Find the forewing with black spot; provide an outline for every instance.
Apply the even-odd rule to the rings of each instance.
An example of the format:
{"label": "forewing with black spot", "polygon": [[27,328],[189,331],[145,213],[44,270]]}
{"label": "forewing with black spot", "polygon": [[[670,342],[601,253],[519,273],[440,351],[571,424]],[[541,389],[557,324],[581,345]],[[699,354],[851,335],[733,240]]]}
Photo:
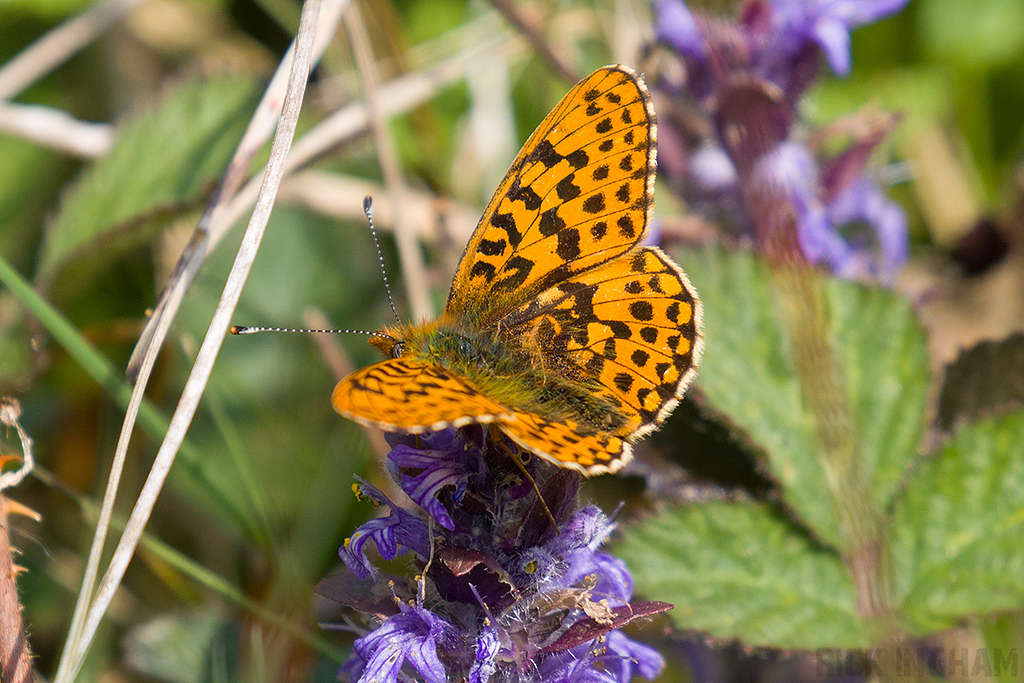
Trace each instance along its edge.
{"label": "forewing with black spot", "polygon": [[485,326],[552,285],[631,250],[644,234],[652,207],[656,141],[654,115],[650,97],[640,77],[624,66],[603,67],[575,86],[552,111],[527,142],[493,196],[462,257],[445,308],[450,315]]}

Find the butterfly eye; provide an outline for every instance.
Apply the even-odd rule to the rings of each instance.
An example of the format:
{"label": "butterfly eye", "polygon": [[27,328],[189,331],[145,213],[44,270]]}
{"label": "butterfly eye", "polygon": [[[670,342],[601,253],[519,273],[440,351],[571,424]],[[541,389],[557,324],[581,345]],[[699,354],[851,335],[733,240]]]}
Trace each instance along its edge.
{"label": "butterfly eye", "polygon": [[402,340],[395,343],[392,349],[392,357],[397,359],[404,355],[405,348],[405,344]]}
{"label": "butterfly eye", "polygon": [[462,355],[467,356],[471,355],[472,351],[472,346],[469,340],[462,338],[460,342],[459,350]]}

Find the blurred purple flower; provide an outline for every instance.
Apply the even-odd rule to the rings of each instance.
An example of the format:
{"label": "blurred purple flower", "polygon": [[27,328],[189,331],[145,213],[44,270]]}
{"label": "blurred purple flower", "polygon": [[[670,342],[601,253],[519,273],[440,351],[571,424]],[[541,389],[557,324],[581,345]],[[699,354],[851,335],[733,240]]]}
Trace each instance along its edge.
{"label": "blurred purple flower", "polygon": [[808,42],[816,44],[824,53],[831,69],[838,75],[845,76],[850,72],[851,65],[850,52],[850,30],[864,24],[871,23],[902,10],[909,0],[772,0],[771,4],[777,18],[777,35],[786,37],[787,41],[794,45],[795,51]]}
{"label": "blurred purple flower", "polygon": [[[786,241],[780,230],[791,230],[791,221],[775,220],[782,202],[788,203],[796,220],[796,239],[791,241],[809,262],[825,265],[839,276],[893,283],[908,254],[906,221],[899,206],[888,199],[863,170],[869,155],[885,134],[854,142],[832,163],[827,174],[820,170],[823,165],[806,145],[794,139],[792,130],[801,95],[813,82],[822,53],[835,73],[845,76],[850,70],[849,30],[901,10],[908,0],[746,0],[732,22],[689,11],[683,0],[652,0],[657,17],[656,35],[675,51],[685,68],[685,83],[659,86],[671,97],[661,137],[670,143],[662,152],[662,167],[694,211],[712,220],[725,221],[735,233],[752,235],[761,250],[775,240]],[[688,115],[672,115],[687,93],[693,104]],[[858,233],[849,229],[852,224],[865,228]]]}
{"label": "blurred purple flower", "polygon": [[653,679],[665,664],[656,651],[628,638],[618,630],[630,620],[671,608],[666,603],[631,603],[633,583],[625,563],[599,550],[615,526],[596,506],[578,506],[579,474],[567,471],[546,472],[538,458],[526,464],[560,529],[554,529],[531,486],[511,483],[522,476],[504,444],[491,443],[484,429],[470,428],[401,440],[388,456],[392,475],[428,517],[396,507],[380,491],[364,483],[358,492],[390,509],[388,516],[365,523],[340,551],[350,571],[360,577],[379,575],[366,551],[372,538],[384,560],[410,550],[416,569],[416,598],[399,597],[397,582],[390,583],[398,610],[382,612],[378,601],[362,597],[352,581],[335,581],[334,600],[353,609],[371,607],[375,628],[356,640],[352,656],[339,673],[352,681],[394,683],[415,677],[428,683],[462,679],[475,683],[492,680],[625,682],[636,672]]}
{"label": "blurred purple flower", "polygon": [[[863,240],[855,247],[849,247],[854,256],[832,266],[841,277],[861,279],[874,278],[884,282],[893,282],[899,270],[908,260],[907,224],[905,215],[899,205],[887,197],[876,184],[862,176],[837,196],[828,206],[829,218],[833,225],[843,226],[860,222],[869,227],[874,239]],[[874,251],[869,242],[877,244],[877,258],[869,257]]]}

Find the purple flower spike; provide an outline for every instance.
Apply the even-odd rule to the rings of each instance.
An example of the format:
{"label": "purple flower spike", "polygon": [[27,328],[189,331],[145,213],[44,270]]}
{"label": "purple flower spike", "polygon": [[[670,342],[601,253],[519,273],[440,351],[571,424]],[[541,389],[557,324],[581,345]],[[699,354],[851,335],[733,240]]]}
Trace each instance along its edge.
{"label": "purple flower spike", "polygon": [[[349,681],[386,683],[464,681],[471,683],[509,681],[617,683],[636,673],[652,679],[663,666],[657,653],[621,635],[618,630],[634,619],[648,618],[672,607],[659,601],[632,602],[633,580],[623,562],[599,550],[615,526],[597,506],[579,506],[579,473],[544,470],[538,458],[518,465],[510,459],[510,444],[495,444],[484,430],[470,428],[401,441],[388,456],[392,473],[423,510],[418,514],[398,508],[374,487],[361,483],[359,493],[389,508],[388,516],[365,523],[340,552],[353,575],[375,577],[376,585],[346,575],[323,581],[317,591],[343,608],[363,612],[370,632],[356,640],[351,657],[338,673]],[[386,585],[365,552],[365,543],[372,538],[385,560],[410,550],[416,578],[403,582],[390,575]],[[529,472],[559,528],[554,529],[537,496],[521,468]],[[435,519],[449,524],[430,524],[423,511]]]}
{"label": "purple flower spike", "polygon": [[[905,215],[864,173],[868,157],[895,123],[895,118],[875,121],[874,133],[855,141],[830,161],[819,161],[804,143],[799,121],[800,99],[817,77],[823,53],[834,73],[845,75],[851,70],[850,30],[902,10],[908,0],[744,0],[735,20],[714,19],[688,9],[682,0],[652,0],[657,17],[655,30],[659,40],[674,50],[684,68],[685,82],[664,81],[659,87],[678,102],[662,120],[662,138],[667,141],[659,159],[692,211],[711,221],[724,223],[732,235],[751,235],[757,250],[777,256],[785,253],[828,268],[843,278],[872,279],[891,285],[907,258],[908,240]],[[855,238],[845,229],[851,223],[867,223],[871,238]]]}

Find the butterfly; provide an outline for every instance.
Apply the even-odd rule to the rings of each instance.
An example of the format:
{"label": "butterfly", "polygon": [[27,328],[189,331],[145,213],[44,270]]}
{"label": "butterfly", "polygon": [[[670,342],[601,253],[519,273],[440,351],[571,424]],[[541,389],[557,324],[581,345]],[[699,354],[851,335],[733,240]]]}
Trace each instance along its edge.
{"label": "butterfly", "polygon": [[617,471],[631,459],[633,443],[659,425],[675,407],[695,373],[702,349],[700,300],[682,269],[658,248],[641,246],[652,217],[656,158],[656,123],[651,98],[641,78],[628,67],[617,65],[599,69],[572,88],[532,134],[496,190],[462,255],[442,315],[432,322],[387,326],[370,339],[387,358],[353,373],[336,385],[331,398],[335,411],[355,421],[393,431],[423,433],[475,423],[493,425],[519,446],[561,467],[592,475]]}

